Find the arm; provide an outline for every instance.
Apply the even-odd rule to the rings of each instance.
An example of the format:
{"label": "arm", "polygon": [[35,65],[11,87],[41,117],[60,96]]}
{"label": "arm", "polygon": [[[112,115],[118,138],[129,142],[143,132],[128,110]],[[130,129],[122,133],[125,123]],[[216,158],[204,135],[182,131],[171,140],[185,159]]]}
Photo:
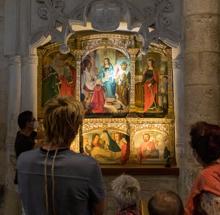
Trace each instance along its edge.
{"label": "arm", "polygon": [[95,164],[91,173],[89,185],[90,202],[91,202],[93,213],[95,215],[103,215],[104,213],[105,192],[104,188],[104,184],[100,167],[99,166],[95,160]]}

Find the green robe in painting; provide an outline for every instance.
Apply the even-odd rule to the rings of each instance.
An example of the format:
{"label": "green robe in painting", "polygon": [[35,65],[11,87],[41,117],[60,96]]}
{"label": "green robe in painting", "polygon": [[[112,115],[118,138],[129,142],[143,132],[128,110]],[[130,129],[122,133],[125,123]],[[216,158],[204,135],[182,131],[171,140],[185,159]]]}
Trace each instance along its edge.
{"label": "green robe in painting", "polygon": [[104,131],[107,133],[109,140],[109,146],[108,147],[110,151],[115,152],[120,152],[121,150],[117,143],[112,139],[108,132],[109,131]]}
{"label": "green robe in painting", "polygon": [[49,75],[42,81],[42,106],[50,99],[58,95],[59,93],[59,85],[57,77],[57,74],[55,70],[51,67],[48,68]]}

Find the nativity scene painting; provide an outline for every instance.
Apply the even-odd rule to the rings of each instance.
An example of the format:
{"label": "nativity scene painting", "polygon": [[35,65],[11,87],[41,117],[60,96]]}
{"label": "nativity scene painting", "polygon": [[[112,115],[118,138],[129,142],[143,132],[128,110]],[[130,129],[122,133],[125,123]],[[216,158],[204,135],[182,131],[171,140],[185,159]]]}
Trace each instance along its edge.
{"label": "nativity scene painting", "polygon": [[76,73],[75,62],[74,57],[70,54],[66,54],[68,55],[61,54],[57,51],[58,52],[54,52],[49,55],[43,56],[43,58],[41,86],[41,106],[43,107],[48,100],[54,97],[59,96],[75,96],[76,77]]}
{"label": "nativity scene painting", "polygon": [[118,131],[112,130],[94,130],[94,131],[84,134],[83,135],[83,149],[86,154],[96,159],[99,163],[104,164],[122,164],[126,163],[129,157],[129,136],[126,134]]}
{"label": "nativity scene painting", "polygon": [[98,49],[85,56],[82,61],[81,66],[81,89],[80,98],[84,105],[87,113],[114,113],[127,112],[128,110],[130,89],[130,81],[131,77],[130,72],[130,62],[127,56],[117,50],[113,49]]}
{"label": "nativity scene painting", "polygon": [[164,161],[170,156],[169,137],[167,133],[166,132],[154,129],[143,129],[145,130],[137,131],[135,134],[133,138],[131,151],[132,151],[133,158],[136,162],[141,163],[145,163],[159,161]]}
{"label": "nativity scene painting", "polygon": [[168,109],[168,63],[166,58],[164,59],[160,53],[153,52],[149,52],[146,56],[139,56],[136,61],[135,82],[135,104],[137,112],[152,113],[161,113],[159,112],[167,113]]}

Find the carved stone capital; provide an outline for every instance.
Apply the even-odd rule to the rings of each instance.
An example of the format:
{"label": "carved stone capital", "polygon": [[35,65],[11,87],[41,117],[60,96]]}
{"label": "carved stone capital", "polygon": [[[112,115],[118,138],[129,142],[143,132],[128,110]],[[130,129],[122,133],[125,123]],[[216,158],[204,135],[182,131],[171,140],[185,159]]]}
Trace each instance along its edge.
{"label": "carved stone capital", "polygon": [[9,65],[16,65],[21,63],[21,57],[18,55],[14,55],[16,56],[10,56],[8,57],[9,61]]}

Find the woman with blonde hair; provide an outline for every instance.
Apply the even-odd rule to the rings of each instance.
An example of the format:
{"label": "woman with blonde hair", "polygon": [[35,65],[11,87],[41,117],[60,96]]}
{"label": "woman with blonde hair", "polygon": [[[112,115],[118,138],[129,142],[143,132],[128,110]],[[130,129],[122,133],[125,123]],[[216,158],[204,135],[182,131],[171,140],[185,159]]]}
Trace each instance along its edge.
{"label": "woman with blonde hair", "polygon": [[99,215],[103,214],[104,206],[104,192],[101,171],[97,163],[93,158],[74,152],[69,149],[71,143],[77,135],[79,127],[82,123],[84,111],[80,102],[75,101],[72,97],[58,97],[48,101],[44,111],[44,126],[46,139],[42,148],[33,150],[22,154],[18,160],[18,186],[26,215],[60,215],[64,214],[83,215],[90,215],[92,214]]}

